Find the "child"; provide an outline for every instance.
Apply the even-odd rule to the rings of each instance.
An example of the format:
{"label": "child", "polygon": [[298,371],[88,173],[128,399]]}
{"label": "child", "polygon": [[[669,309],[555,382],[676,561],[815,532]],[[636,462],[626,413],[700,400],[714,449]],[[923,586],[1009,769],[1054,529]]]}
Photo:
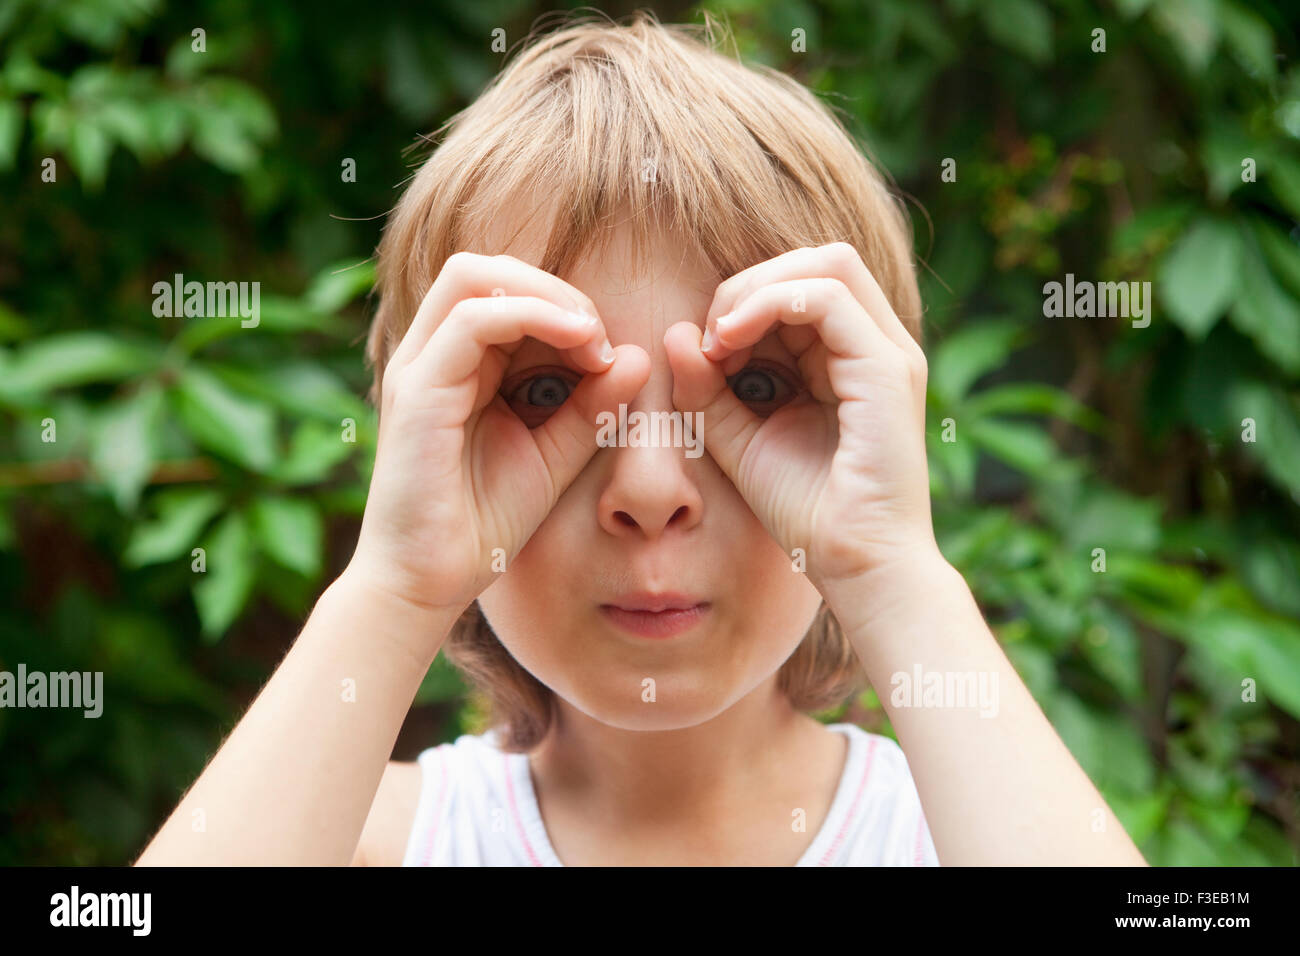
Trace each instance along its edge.
{"label": "child", "polygon": [[[346,571],[326,589],[281,667],[142,856],[140,863],[575,865],[718,865],[1142,864],[1141,856],[1021,683],[932,534],[924,437],[926,371],[908,225],[897,204],[830,111],[792,79],[744,67],[685,29],[639,14],[626,24],[578,22],[534,42],[462,113],[398,202],[379,250],[381,302],[368,345],[381,433],[358,546]],[[441,649],[491,700],[493,728],[423,752],[415,764],[387,760],[420,681]],[[877,689],[903,746],[847,723],[825,726],[809,715],[845,701],[867,677]],[[950,691],[968,678],[994,693],[980,702],[888,692],[901,680],[928,674]]]}

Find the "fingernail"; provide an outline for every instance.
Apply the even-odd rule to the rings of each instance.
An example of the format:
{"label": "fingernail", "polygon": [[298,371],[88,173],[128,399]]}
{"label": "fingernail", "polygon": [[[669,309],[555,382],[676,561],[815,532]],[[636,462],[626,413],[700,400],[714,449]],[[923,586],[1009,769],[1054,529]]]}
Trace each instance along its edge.
{"label": "fingernail", "polygon": [[600,356],[601,361],[608,365],[615,360],[615,354],[607,338],[603,344]]}
{"label": "fingernail", "polygon": [[701,351],[707,353],[714,347],[714,336],[712,331],[706,328],[702,340]]}

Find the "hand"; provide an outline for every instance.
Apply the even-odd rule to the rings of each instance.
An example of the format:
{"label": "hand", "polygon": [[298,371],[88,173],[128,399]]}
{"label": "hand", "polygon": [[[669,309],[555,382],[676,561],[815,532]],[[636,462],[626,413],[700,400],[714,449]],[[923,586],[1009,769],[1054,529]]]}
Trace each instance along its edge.
{"label": "hand", "polygon": [[[459,613],[492,582],[495,549],[502,549],[506,564],[514,558],[597,449],[597,415],[632,399],[648,377],[648,357],[635,345],[612,350],[592,300],[568,283],[509,255],[491,257],[462,252],[448,258],[384,371],[376,459],[358,544],[348,572],[419,607]],[[509,358],[527,336],[551,345],[587,373],[563,405],[542,424],[530,431],[498,392]]]}
{"label": "hand", "polygon": [[[673,403],[682,411],[702,411],[703,441],[711,456],[732,481],[763,525],[788,553],[804,548],[810,580],[825,594],[825,586],[855,578],[917,551],[937,551],[932,528],[924,429],[927,364],[921,348],[907,332],[855,248],[844,242],[789,252],[738,273],[719,285],[707,316],[705,333],[713,347],[703,352],[701,329],[689,322],[676,323],[664,336],[674,379]],[[796,360],[807,391],[764,418],[747,407],[729,387],[727,377],[745,366],[755,346],[775,327],[780,341]]]}

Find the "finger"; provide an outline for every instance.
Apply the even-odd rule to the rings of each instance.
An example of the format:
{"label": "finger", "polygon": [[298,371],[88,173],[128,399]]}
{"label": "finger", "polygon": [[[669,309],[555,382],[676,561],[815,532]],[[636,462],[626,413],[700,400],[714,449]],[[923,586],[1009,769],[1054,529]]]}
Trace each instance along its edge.
{"label": "finger", "polygon": [[732,482],[740,488],[739,469],[746,447],[763,422],[739,399],[728,385],[723,369],[700,352],[702,330],[692,322],[680,322],[670,327],[663,338],[673,377],[673,404],[682,412],[701,412],[701,437],[710,455]]}
{"label": "finger", "polygon": [[532,432],[552,481],[556,499],[585,466],[597,449],[598,415],[605,410],[616,415],[619,403],[630,403],[650,378],[650,357],[637,345],[622,345],[613,350],[616,357],[604,374],[584,377],[560,408]]}
{"label": "finger", "polygon": [[833,278],[803,278],[761,286],[745,298],[734,311],[715,320],[716,352],[709,357],[711,361],[758,342],[777,324],[811,327],[830,352],[844,358],[861,358],[898,353],[897,349],[842,282]]}
{"label": "finger", "polygon": [[793,250],[742,271],[721,283],[717,289],[706,320],[706,327],[712,330],[716,319],[732,311],[754,291],[764,285],[802,278],[836,278],[842,281],[892,343],[906,352],[920,349],[893,309],[879,284],[854,246],[844,241],[826,245]]}
{"label": "finger", "polygon": [[460,300],[471,298],[528,296],[545,299],[564,309],[598,314],[595,304],[576,287],[554,275],[509,255],[489,256],[459,251],[448,258],[423,299],[411,324],[389,362],[399,367],[415,360],[440,324]]}
{"label": "finger", "polygon": [[[465,299],[457,303],[410,366],[409,371],[415,381],[432,388],[452,387],[461,384],[482,366],[487,348],[512,343],[528,336],[561,350],[576,349],[602,332],[598,317],[568,311],[547,300],[526,296]],[[588,371],[599,372],[609,367],[605,362],[589,362]]]}

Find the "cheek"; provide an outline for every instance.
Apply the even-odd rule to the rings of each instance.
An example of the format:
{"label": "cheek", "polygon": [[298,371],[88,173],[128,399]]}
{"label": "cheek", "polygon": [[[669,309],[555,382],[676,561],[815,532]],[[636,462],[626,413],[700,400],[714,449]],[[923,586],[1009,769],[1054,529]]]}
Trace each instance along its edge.
{"label": "cheek", "polygon": [[699,586],[715,597],[715,616],[704,639],[677,644],[630,644],[607,630],[594,605],[602,594],[598,580],[631,559],[625,543],[607,541],[593,520],[583,520],[580,508],[595,509],[594,500],[575,501],[572,487],[503,574],[479,598],[481,608],[503,645],[521,666],[575,708],[611,726],[644,730],[681,728],[709,720],[772,677],[798,646],[822,601],[792,555],[785,554],[729,484],[708,488],[707,527],[692,546],[714,557],[701,563]]}
{"label": "cheek", "polygon": [[554,509],[503,573],[479,596],[479,605],[497,637],[514,658],[544,684],[554,687],[558,671],[566,669],[565,660],[572,660],[580,639],[580,628],[575,625],[586,608],[582,584],[590,569],[583,540],[574,540],[570,530],[578,523],[564,520],[563,498],[560,507]]}

